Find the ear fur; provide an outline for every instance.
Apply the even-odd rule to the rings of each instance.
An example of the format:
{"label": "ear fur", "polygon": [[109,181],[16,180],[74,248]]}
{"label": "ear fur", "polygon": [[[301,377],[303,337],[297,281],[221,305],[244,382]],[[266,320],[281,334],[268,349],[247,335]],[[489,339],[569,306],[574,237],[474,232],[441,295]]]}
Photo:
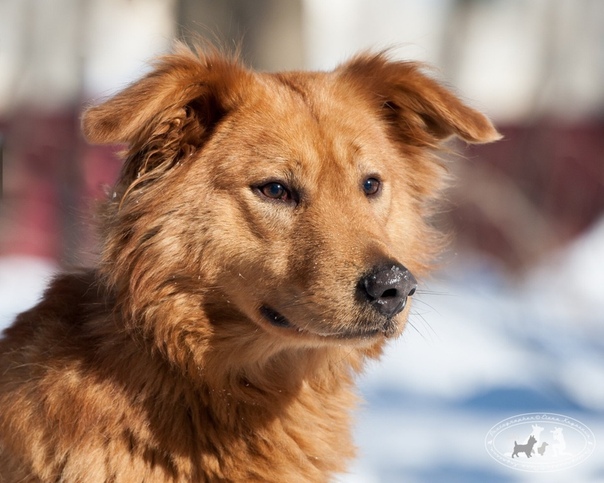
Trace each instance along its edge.
{"label": "ear fur", "polygon": [[182,44],[177,44],[173,54],[163,56],[153,63],[153,71],[100,105],[88,109],[84,114],[82,121],[83,132],[88,142],[100,144],[123,143],[132,145],[141,139],[149,139],[157,127],[173,118],[182,120],[176,121],[174,127],[178,128],[184,118],[191,115],[193,110],[200,121],[202,131],[211,127],[229,108],[233,100],[229,98],[233,91],[232,86],[245,70],[234,60],[224,56],[213,49],[208,49],[209,53],[199,51],[195,53]]}
{"label": "ear fur", "polygon": [[384,52],[376,54],[361,54],[339,68],[341,73],[361,89],[369,93],[374,103],[378,103],[387,119],[394,127],[398,135],[405,138],[405,142],[422,145],[432,145],[454,135],[470,143],[484,143],[499,140],[501,136],[486,117],[477,111],[467,106],[455,95],[422,72],[422,64],[414,62],[389,61]]}

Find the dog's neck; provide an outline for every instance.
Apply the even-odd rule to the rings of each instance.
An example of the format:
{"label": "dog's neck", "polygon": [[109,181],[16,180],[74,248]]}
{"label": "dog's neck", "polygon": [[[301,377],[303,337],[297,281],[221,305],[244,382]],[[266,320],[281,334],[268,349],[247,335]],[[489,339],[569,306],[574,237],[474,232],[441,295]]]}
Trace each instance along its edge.
{"label": "dog's neck", "polygon": [[263,330],[237,310],[225,312],[223,307],[217,312],[206,306],[202,316],[208,318],[202,325],[205,330],[195,333],[190,331],[189,359],[186,366],[189,376],[193,366],[198,384],[210,388],[214,393],[229,392],[235,401],[256,406],[267,404],[274,405],[278,399],[285,405],[300,396],[300,392],[317,386],[326,399],[341,391],[351,391],[355,375],[362,371],[366,358],[377,358],[381,353],[382,343],[367,347],[357,347],[341,344],[311,345],[284,340]]}
{"label": "dog's neck", "polygon": [[[205,461],[233,461],[233,468],[244,467],[248,451],[259,452],[272,464],[278,465],[280,460],[285,466],[280,471],[286,472],[285,460],[293,458],[310,481],[323,481],[326,474],[342,471],[346,459],[354,456],[351,432],[351,411],[356,400],[354,396],[354,376],[362,370],[365,359],[379,356],[380,347],[358,348],[349,346],[295,347],[280,344],[236,311],[216,313],[210,309],[198,313],[198,317],[209,317],[207,321],[192,320],[172,321],[175,333],[162,335],[157,340],[174,339],[178,352],[173,354],[156,342],[150,352],[158,372],[169,371],[179,377],[154,376],[156,380],[178,381],[170,388],[149,384],[154,392],[145,396],[154,411],[170,411],[172,421],[182,419],[190,429],[189,438],[196,441]],[[223,442],[211,438],[212,433],[234,435],[228,446],[215,447]],[[157,434],[170,434],[170,428],[157,427]],[[300,444],[304,441],[314,441],[312,448]],[[156,311],[167,316],[174,315],[174,311]],[[321,437],[317,439],[316,429],[321,427]]]}
{"label": "dog's neck", "polygon": [[[223,306],[218,310],[200,299],[187,310],[181,306],[177,311],[173,305],[179,301],[173,297],[160,300],[151,310],[137,312],[125,302],[119,304],[123,319],[137,317],[136,321],[130,325],[125,319],[118,323],[126,328],[126,332],[146,346],[154,359],[172,372],[180,373],[183,383],[196,391],[201,389],[211,396],[208,404],[221,404],[223,395],[229,395],[230,404],[256,407],[273,406],[278,402],[284,406],[299,397],[300,392],[320,386],[319,396],[328,400],[335,394],[344,391],[348,394],[353,388],[355,375],[362,371],[366,359],[377,358],[381,353],[382,343],[359,347],[344,344],[306,345],[280,340],[277,336],[267,333],[235,309],[225,311]],[[189,315],[179,320],[171,320],[176,313]]]}

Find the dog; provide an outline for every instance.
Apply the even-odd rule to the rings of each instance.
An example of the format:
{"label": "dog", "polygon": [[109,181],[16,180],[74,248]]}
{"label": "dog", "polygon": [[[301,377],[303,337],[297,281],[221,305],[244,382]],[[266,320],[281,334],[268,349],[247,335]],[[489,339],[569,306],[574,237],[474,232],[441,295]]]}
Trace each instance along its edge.
{"label": "dog", "polygon": [[83,134],[92,143],[125,145],[123,168],[100,213],[100,249],[98,267],[69,271],[54,278],[38,305],[19,316],[0,341],[0,481],[189,482],[213,481],[276,482],[328,481],[343,470],[354,455],[351,433],[351,410],[355,406],[354,379],[367,361],[379,357],[385,343],[401,334],[409,313],[410,299],[443,244],[431,221],[447,170],[437,154],[444,140],[454,135],[472,144],[500,138],[490,121],[427,75],[421,64],[391,60],[388,53],[362,53],[329,72],[259,73],[245,67],[240,60],[210,47],[191,49],[179,44],[171,53],[157,59],[148,75],[83,114]]}
{"label": "dog", "polygon": [[534,436],[531,435],[528,440],[526,444],[518,444],[515,440],[514,445],[514,450],[512,454],[512,459],[520,454],[518,453],[525,453],[527,458],[532,458],[533,448],[537,441]]}

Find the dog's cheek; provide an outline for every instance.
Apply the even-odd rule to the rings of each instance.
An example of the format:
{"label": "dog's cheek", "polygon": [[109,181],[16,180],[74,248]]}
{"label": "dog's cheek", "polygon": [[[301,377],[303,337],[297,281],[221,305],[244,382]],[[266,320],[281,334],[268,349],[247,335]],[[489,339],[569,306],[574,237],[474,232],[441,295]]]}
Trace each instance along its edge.
{"label": "dog's cheek", "polygon": [[259,212],[249,209],[249,205],[241,202],[241,197],[223,193],[218,193],[212,201],[212,209],[210,215],[214,220],[213,224],[214,228],[208,235],[210,239],[208,245],[209,249],[215,251],[215,258],[225,271],[232,277],[236,278],[235,285],[247,280],[248,288],[250,282],[270,285],[275,287],[287,271],[288,263],[292,247],[289,232],[289,228],[279,223],[279,219],[269,220]]}

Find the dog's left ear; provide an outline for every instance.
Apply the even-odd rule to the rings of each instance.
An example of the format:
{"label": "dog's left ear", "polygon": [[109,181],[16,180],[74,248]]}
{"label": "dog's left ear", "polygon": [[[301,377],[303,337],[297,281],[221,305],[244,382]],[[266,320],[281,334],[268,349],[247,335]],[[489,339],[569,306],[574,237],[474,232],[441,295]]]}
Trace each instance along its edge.
{"label": "dog's left ear", "polygon": [[421,71],[422,65],[415,62],[390,61],[384,53],[377,54],[363,54],[353,59],[339,68],[341,75],[371,97],[372,101],[395,130],[397,136],[404,138],[404,142],[412,144],[433,145],[451,136],[456,136],[470,143],[485,143],[495,141],[502,137],[483,114],[465,105],[458,97]]}

